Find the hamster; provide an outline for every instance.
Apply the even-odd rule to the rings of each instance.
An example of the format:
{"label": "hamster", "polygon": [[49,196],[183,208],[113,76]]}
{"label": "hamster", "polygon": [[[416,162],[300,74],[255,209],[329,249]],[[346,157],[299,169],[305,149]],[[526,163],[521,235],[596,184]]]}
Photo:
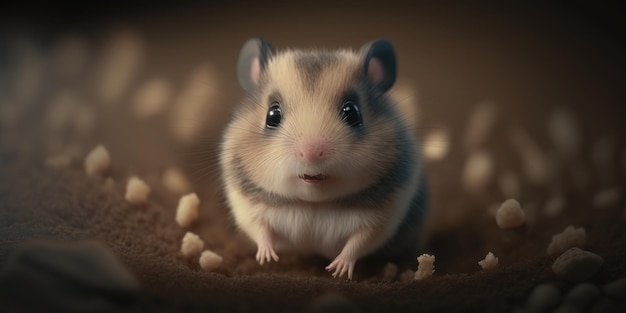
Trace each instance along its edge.
{"label": "hamster", "polygon": [[291,50],[276,52],[266,40],[254,38],[248,40],[241,49],[238,64],[238,80],[246,95],[224,131],[220,149],[220,164],[226,198],[235,222],[257,245],[256,260],[260,263],[280,260],[277,252],[286,251],[323,256],[333,261],[325,268],[336,278],[345,275],[352,280],[355,263],[364,257],[391,258],[416,252],[423,216],[426,211],[426,186],[417,143],[387,93],[396,80],[396,58],[392,45],[387,40],[378,40],[366,44],[358,51]]}

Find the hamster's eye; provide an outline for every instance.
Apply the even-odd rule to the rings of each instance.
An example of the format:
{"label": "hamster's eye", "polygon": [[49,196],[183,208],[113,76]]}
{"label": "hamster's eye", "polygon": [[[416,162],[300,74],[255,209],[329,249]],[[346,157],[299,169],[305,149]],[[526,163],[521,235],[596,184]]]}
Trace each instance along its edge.
{"label": "hamster's eye", "polygon": [[281,110],[278,102],[273,102],[269,109],[267,113],[266,120],[266,127],[272,129],[278,127],[281,121],[282,117]]}
{"label": "hamster's eye", "polygon": [[363,125],[362,117],[358,106],[356,102],[350,99],[346,99],[344,102],[340,112],[340,116],[342,120],[349,126],[354,128],[359,127]]}

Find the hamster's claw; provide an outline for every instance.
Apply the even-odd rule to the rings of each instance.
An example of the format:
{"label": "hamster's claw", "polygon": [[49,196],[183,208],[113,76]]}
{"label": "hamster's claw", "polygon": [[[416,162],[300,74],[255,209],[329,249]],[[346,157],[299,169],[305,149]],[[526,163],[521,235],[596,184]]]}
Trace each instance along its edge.
{"label": "hamster's claw", "polygon": [[279,258],[272,247],[270,246],[260,246],[257,251],[256,255],[256,259],[259,264],[262,265],[266,262],[268,263],[272,261],[273,259],[276,263],[279,259]]}
{"label": "hamster's claw", "polygon": [[346,260],[339,255],[333,262],[326,267],[326,270],[329,272],[333,271],[333,277],[338,278],[342,277],[342,276],[347,273],[348,280],[352,280],[353,272],[355,263],[354,261]]}

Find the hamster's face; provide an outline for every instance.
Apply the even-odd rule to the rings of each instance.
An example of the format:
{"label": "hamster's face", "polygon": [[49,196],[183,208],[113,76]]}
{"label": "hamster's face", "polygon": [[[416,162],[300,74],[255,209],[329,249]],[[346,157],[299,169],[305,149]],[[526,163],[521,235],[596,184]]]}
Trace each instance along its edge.
{"label": "hamster's face", "polygon": [[376,92],[363,78],[360,56],[352,52],[342,51],[332,53],[287,51],[272,57],[266,65],[255,93],[243,102],[225,134],[223,153],[231,166],[229,175],[283,197],[309,202],[322,202],[349,196],[376,183],[393,164],[397,149],[396,145],[399,123],[399,119],[384,95]]}

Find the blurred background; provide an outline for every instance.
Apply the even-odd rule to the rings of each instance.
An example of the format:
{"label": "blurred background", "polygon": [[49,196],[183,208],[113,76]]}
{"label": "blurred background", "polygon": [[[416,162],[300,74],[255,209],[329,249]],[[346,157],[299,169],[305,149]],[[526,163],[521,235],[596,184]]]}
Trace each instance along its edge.
{"label": "blurred background", "polygon": [[[85,154],[100,142],[106,146],[113,158],[111,176],[122,181],[132,173],[142,176],[155,188],[152,200],[166,207],[174,207],[178,196],[160,190],[162,174],[172,167],[180,168],[203,198],[203,218],[197,232],[215,246],[226,247],[233,229],[223,230],[227,220],[218,189],[215,149],[222,130],[241,94],[234,71],[240,47],[250,37],[264,37],[278,50],[289,48],[357,48],[375,38],[388,38],[396,48],[399,82],[391,92],[415,124],[424,154],[432,199],[430,226],[441,271],[460,272],[473,269],[489,248],[503,255],[525,237],[494,242],[487,240],[494,230],[493,211],[506,198],[518,198],[527,212],[535,241],[526,251],[542,252],[553,233],[585,218],[588,207],[622,207],[626,168],[625,117],[625,20],[614,2],[564,1],[538,4],[519,1],[419,2],[276,1],[180,1],[166,4],[102,2],[71,6],[60,3],[32,4],[25,2],[0,4],[0,144],[8,157],[35,164],[81,163]],[[457,260],[460,255],[470,256],[466,262]]]}

